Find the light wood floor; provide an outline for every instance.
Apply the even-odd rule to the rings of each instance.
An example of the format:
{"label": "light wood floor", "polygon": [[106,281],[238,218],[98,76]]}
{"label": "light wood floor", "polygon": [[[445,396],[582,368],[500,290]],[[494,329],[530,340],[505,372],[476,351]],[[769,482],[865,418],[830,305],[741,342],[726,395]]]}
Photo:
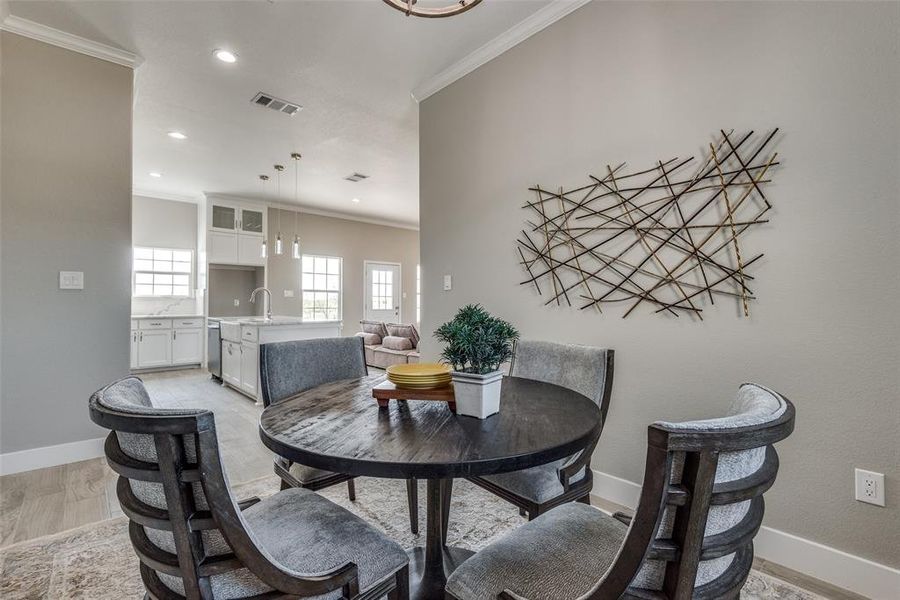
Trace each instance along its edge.
{"label": "light wood floor", "polygon": [[[116,476],[106,465],[103,459],[94,459],[0,477],[0,547],[122,515],[115,493]],[[206,371],[194,369],[141,375],[156,406],[206,408],[214,411],[223,461],[231,484],[254,480],[272,474],[272,454],[260,441],[257,431],[257,423],[261,409],[249,399],[212,381]],[[862,597],[767,561],[758,559],[754,562],[756,568],[807,590],[835,600],[866,600]],[[625,508],[593,496],[593,504],[612,513]]]}

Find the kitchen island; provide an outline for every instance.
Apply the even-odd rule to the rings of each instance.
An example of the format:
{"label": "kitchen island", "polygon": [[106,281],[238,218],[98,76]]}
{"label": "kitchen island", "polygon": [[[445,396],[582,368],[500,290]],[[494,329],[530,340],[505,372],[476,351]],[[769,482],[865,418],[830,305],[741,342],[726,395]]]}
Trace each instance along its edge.
{"label": "kitchen island", "polygon": [[342,328],[342,321],[303,321],[300,317],[276,316],[270,317],[224,318],[220,320],[222,345],[221,352],[223,385],[229,386],[254,400],[259,405],[262,401],[260,389],[259,345],[269,343],[331,337],[340,337]]}

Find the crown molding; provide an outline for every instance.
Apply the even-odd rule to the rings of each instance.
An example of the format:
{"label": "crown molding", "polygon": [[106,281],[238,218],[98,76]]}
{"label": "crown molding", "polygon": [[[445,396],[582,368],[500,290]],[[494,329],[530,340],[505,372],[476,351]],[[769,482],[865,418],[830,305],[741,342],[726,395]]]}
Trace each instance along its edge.
{"label": "crown molding", "polygon": [[258,203],[273,208],[305,214],[358,222],[374,225],[418,231],[420,230],[418,224],[379,218],[321,209],[267,200],[262,200],[249,197],[232,195],[227,193],[205,192],[205,198],[216,198],[233,201]]}
{"label": "crown molding", "polygon": [[139,66],[142,61],[138,55],[121,49],[88,39],[10,14],[0,22],[0,29],[49,44],[133,69]]}
{"label": "crown molding", "polygon": [[420,102],[483,65],[589,2],[591,0],[553,0],[550,4],[539,10],[447,68],[416,86],[411,93],[414,100]]}

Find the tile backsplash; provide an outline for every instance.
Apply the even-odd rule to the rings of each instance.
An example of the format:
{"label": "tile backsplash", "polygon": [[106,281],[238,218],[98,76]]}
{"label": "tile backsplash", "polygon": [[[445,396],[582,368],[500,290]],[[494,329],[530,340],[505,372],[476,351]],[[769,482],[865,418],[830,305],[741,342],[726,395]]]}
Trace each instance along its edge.
{"label": "tile backsplash", "polygon": [[163,298],[133,297],[131,304],[131,315],[155,315],[162,316],[176,314],[182,315],[187,314],[202,314],[203,310],[203,304],[202,295],[198,294],[193,298]]}

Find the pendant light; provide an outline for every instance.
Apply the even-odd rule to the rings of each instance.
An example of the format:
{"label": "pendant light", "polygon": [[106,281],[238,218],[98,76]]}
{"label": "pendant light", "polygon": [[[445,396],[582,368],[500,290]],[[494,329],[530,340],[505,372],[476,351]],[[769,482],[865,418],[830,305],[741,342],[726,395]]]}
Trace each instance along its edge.
{"label": "pendant light", "polygon": [[[264,235],[261,245],[260,256],[262,258],[267,258],[268,253],[267,241]],[[269,181],[269,176],[264,174],[260,174],[259,178],[262,183],[264,192],[265,192],[265,184]]]}
{"label": "pendant light", "polygon": [[[275,255],[283,255],[283,243],[280,230],[280,215],[281,209],[277,208],[277,234],[275,242]],[[276,195],[280,200],[280,176],[284,169],[283,165],[275,164],[274,168],[276,172]]]}
{"label": "pendant light", "polygon": [[[297,226],[297,219],[298,209],[295,207],[294,216],[294,229],[295,235],[292,244],[292,257],[295,259],[301,259],[300,248],[300,243],[299,234]],[[301,153],[291,153],[291,157],[294,161],[295,167],[295,203],[299,204],[298,198],[299,178],[298,170],[299,168],[299,161],[301,157]]]}

